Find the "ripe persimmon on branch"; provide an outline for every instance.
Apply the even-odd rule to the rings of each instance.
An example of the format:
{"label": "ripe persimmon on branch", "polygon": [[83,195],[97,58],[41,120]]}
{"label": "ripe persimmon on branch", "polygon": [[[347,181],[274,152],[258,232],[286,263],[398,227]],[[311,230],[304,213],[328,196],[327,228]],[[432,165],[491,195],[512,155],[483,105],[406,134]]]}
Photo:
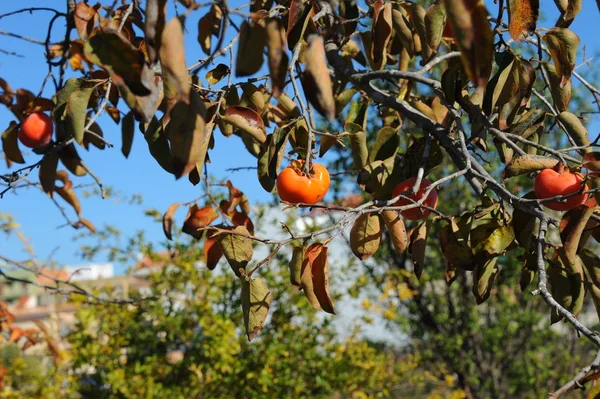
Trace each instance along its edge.
{"label": "ripe persimmon on branch", "polygon": [[[174,16],[166,0],[149,0],[144,4],[125,1],[123,6],[68,2],[66,12],[44,8],[18,10],[0,17],[38,11],[55,11],[44,44],[49,72],[38,96],[24,88],[13,91],[8,80],[0,79],[0,100],[16,118],[1,136],[6,163],[26,164],[18,143],[34,148],[40,160],[1,176],[6,185],[2,194],[28,181],[29,174],[39,166],[39,187],[54,201],[55,192],[73,207],[79,219],[69,225],[94,229],[83,213],[70,177],[90,175],[104,195],[102,181],[80,158],[77,147],[112,148],[97,121],[104,112],[122,127],[121,153],[128,158],[136,128],[144,135],[150,153],[164,171],[202,187],[206,194],[189,203],[171,205],[162,218],[166,238],[171,239],[177,209],[189,207],[182,231],[204,242],[205,263],[212,270],[223,256],[241,282],[245,327],[249,339],[255,338],[266,319],[271,298],[268,282],[254,276],[285,246],[292,248],[291,279],[315,309],[335,313],[328,280],[327,244],[347,232],[352,251],[362,262],[377,253],[385,232],[397,254],[409,250],[417,278],[427,268],[444,267],[425,264],[427,243],[437,239],[445,258],[449,285],[458,274],[469,273],[476,303],[485,303],[500,272],[497,259],[515,250],[527,258],[522,277],[525,288],[538,275],[537,293],[550,305],[552,323],[564,319],[600,348],[600,338],[576,319],[587,297],[600,304],[599,256],[585,248],[589,237],[600,238],[600,152],[594,151],[598,138],[591,140],[583,118],[569,111],[574,81],[586,88],[600,109],[599,90],[575,70],[581,40],[569,27],[581,8],[581,1],[557,2],[561,17],[549,30],[538,26],[539,1],[499,1],[497,17],[492,18],[482,1],[438,0],[424,7],[419,2],[368,0],[363,10],[355,1],[255,1],[233,9],[226,1],[202,3],[180,0]],[[226,199],[217,201],[206,168],[217,130],[234,145],[243,145],[256,160],[257,182],[266,192],[277,192],[285,208],[323,209],[340,216],[329,224],[309,232],[298,232],[284,224],[288,239],[255,236],[248,197],[228,181],[219,185],[227,189]],[[459,214],[447,214],[437,192],[464,178],[482,203]],[[359,171],[353,187],[362,194],[363,204],[351,207],[325,201],[332,175],[343,179],[349,170]],[[185,36],[193,27],[197,20],[197,39],[206,57],[186,66],[186,56],[199,50],[185,45]],[[589,380],[599,361],[593,363],[557,392],[556,396]],[[50,43],[54,20],[63,17],[68,21],[65,36],[60,43]],[[335,150],[343,169],[329,173],[315,158],[330,157]],[[273,246],[265,258],[253,262],[253,242]],[[545,242],[550,229],[559,230],[560,244]],[[54,81],[54,93],[44,87],[48,80]]]}

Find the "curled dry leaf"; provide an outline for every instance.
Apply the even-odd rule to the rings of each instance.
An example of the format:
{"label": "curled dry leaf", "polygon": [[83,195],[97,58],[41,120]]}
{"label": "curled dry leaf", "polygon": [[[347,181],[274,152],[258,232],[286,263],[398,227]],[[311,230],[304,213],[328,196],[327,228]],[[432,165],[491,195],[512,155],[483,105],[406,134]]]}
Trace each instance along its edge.
{"label": "curled dry leaf", "polygon": [[600,172],[600,152],[594,151],[586,153],[583,157],[583,163],[582,165],[583,167],[595,172]]}
{"label": "curled dry leaf", "polygon": [[513,159],[512,161],[507,164],[502,174],[502,178],[507,179],[515,176],[532,173],[537,171],[554,167],[559,162],[557,159],[549,157],[536,155],[523,155]]}
{"label": "curled dry leaf", "polygon": [[246,266],[252,258],[253,254],[252,239],[249,238],[250,232],[243,226],[238,226],[233,229],[234,233],[221,233],[215,236],[225,257],[234,273],[239,277],[241,276],[241,269],[245,270]]}
{"label": "curled dry leaf", "polygon": [[263,20],[249,22],[244,21],[241,27],[237,54],[235,71],[237,77],[249,76],[254,74],[259,71],[264,61],[263,52],[267,39],[267,36]]}
{"label": "curled dry leaf", "polygon": [[366,213],[358,216],[350,232],[350,246],[355,256],[363,261],[374,255],[378,250],[381,243],[381,237],[382,233],[380,216],[375,213]]}
{"label": "curled dry leaf", "polygon": [[579,256],[572,254],[571,251],[561,246],[557,251],[560,261],[561,261],[569,283],[569,294],[571,298],[571,302],[567,309],[576,316],[579,314],[583,306],[585,294],[585,277],[583,264]]}
{"label": "curled dry leaf", "polygon": [[78,223],[82,226],[87,228],[90,232],[94,234],[96,233],[96,229],[92,222],[87,219],[83,218],[79,218]]}
{"label": "curled dry leaf", "polygon": [[151,86],[154,81],[154,74],[145,61],[143,53],[132,45],[121,33],[114,29],[110,28],[105,28],[98,31],[93,35],[89,39],[84,45],[84,54],[89,61],[107,70],[111,75],[114,81],[125,84],[132,93],[137,96],[147,96],[152,93]]}
{"label": "curled dry leaf", "polygon": [[129,112],[123,117],[121,125],[122,141],[121,151],[123,155],[127,158],[131,150],[134,136],[135,124],[133,112]]}
{"label": "curled dry leaf", "polygon": [[220,259],[222,258],[223,254],[222,250],[216,239],[209,235],[208,235],[204,243],[204,258],[206,265],[209,270],[214,270],[216,267]]}
{"label": "curled dry leaf", "polygon": [[17,163],[23,164],[25,161],[19,148],[18,141],[18,136],[19,126],[15,121],[11,121],[8,128],[3,132],[1,138],[3,151],[7,160]]}
{"label": "curled dry leaf", "polygon": [[305,247],[303,246],[294,246],[292,249],[292,257],[289,265],[290,279],[290,283],[294,286],[300,289],[302,286],[302,267],[304,259]]}
{"label": "curled dry leaf", "polygon": [[404,48],[411,57],[414,53],[414,42],[413,33],[410,27],[411,23],[409,20],[408,14],[404,8],[394,4],[392,11],[392,21],[395,33],[402,44]]}
{"label": "curled dry leaf", "polygon": [[223,63],[219,64],[214,68],[212,70],[208,71],[205,77],[207,81],[210,85],[214,85],[220,81],[228,75],[229,75],[230,71],[229,67]]}
{"label": "curled dry leaf", "polygon": [[170,112],[171,120],[167,126],[166,132],[169,138],[171,146],[171,161],[173,173],[177,179],[186,175],[199,166],[203,166],[212,134],[212,130],[206,128],[205,120],[206,116],[206,109],[204,104],[199,95],[195,92],[190,92],[190,103],[188,104],[183,101],[177,102]]}
{"label": "curled dry leaf", "polygon": [[373,6],[373,14],[372,35],[371,58],[373,61],[373,69],[381,69],[386,65],[387,57],[387,49],[392,36],[392,3],[389,2],[385,3],[381,0],[376,0]]}
{"label": "curled dry leaf", "polygon": [[542,63],[543,66],[547,73],[548,78],[549,82],[551,95],[555,106],[560,113],[567,110],[571,99],[572,91],[572,83],[570,79],[566,84],[562,85],[561,81],[562,77],[557,74],[556,69],[553,64],[546,63]]}
{"label": "curled dry leaf", "polygon": [[266,133],[264,123],[260,115],[250,108],[239,106],[229,106],[224,114],[220,116],[220,119],[249,134],[260,143],[265,143],[266,139]]}
{"label": "curled dry leaf", "polygon": [[305,250],[301,268],[301,287],[310,305],[316,310],[323,310],[315,294],[313,283],[313,276],[311,259],[315,259],[316,255],[320,252],[321,243],[314,243]]}
{"label": "curled dry leaf", "polygon": [[[190,207],[182,228],[183,232],[197,239],[201,238],[203,234],[203,230],[198,230],[209,225],[220,216],[218,212],[213,206],[207,206],[200,208],[195,204]],[[169,235],[165,229],[165,234],[169,239],[170,233]],[[177,204],[172,204],[167,213],[172,209],[170,208]],[[172,210],[173,214],[177,208],[176,208]]]}
{"label": "curled dry leaf", "polygon": [[52,198],[56,179],[57,177],[58,155],[55,153],[49,154],[44,157],[40,166],[39,175],[39,179],[43,190],[48,196]]}
{"label": "curled dry leaf", "polygon": [[382,211],[382,218],[388,231],[392,243],[397,252],[400,254],[404,253],[408,246],[408,237],[404,222],[399,216],[398,212],[390,210]]}
{"label": "curled dry leaf", "polygon": [[321,115],[331,121],[335,118],[335,102],[332,89],[333,85],[331,79],[326,58],[323,37],[316,35],[311,35],[308,39],[308,46],[305,51],[304,58],[306,67],[301,79],[305,95],[309,101]]}
{"label": "curled dry leaf", "polygon": [[189,102],[190,90],[190,85],[189,76],[187,72],[185,57],[184,34],[184,17],[177,17],[170,20],[165,27],[162,33],[161,44],[159,52],[166,97],[180,99],[187,103]]}
{"label": "curled dry leaf", "polygon": [[265,96],[262,91],[253,84],[247,82],[240,85],[243,92],[242,98],[240,101],[241,105],[246,105],[253,109],[260,114],[265,107]]}
{"label": "curled dry leaf", "polygon": [[76,29],[79,35],[82,40],[86,40],[92,32],[93,28],[98,23],[99,17],[97,10],[101,7],[99,3],[94,7],[90,6],[83,2],[78,2],[75,7],[73,18]]}
{"label": "curled dry leaf", "polygon": [[286,36],[282,21],[278,18],[269,18],[266,23],[266,28],[268,56],[268,62],[273,95],[276,99],[281,93],[284,85],[287,72],[289,59],[286,53]]}
{"label": "curled dry leaf", "polygon": [[515,41],[520,42],[532,32],[534,32],[536,28],[539,15],[539,0],[509,0],[508,4],[509,26],[509,31],[511,36]]}
{"label": "curled dry leaf", "polygon": [[265,322],[272,299],[271,292],[265,283],[259,278],[251,278],[248,280],[242,278],[242,290],[241,299],[244,322],[248,339],[250,342],[257,336]]}
{"label": "curled dry leaf", "polygon": [[163,231],[165,235],[168,240],[172,240],[172,228],[174,220],[174,215],[176,211],[180,205],[179,203],[174,203],[169,206],[167,210],[164,214],[162,219],[162,223]]}
{"label": "curled dry leaf", "polygon": [[301,276],[301,285],[306,297],[315,310],[323,310],[328,313],[335,314],[333,305],[329,290],[328,270],[327,259],[327,247],[321,243],[314,243],[307,248],[304,254],[304,259],[302,263]]}
{"label": "curled dry leaf", "polygon": [[81,216],[81,206],[78,198],[75,192],[71,187],[67,186],[63,186],[59,187],[55,186],[54,191],[60,195],[64,200],[72,206],[78,216]]}
{"label": "curled dry leaf", "polygon": [[162,33],[165,26],[166,16],[166,8],[167,0],[148,0],[146,6],[145,15],[146,15],[144,28],[146,48],[148,53],[148,57],[151,63],[154,64],[158,61],[158,56],[161,45]]}
{"label": "curled dry leaf", "polygon": [[414,227],[409,234],[410,238],[409,251],[412,256],[413,262],[413,271],[416,277],[420,279],[425,263],[425,256],[427,237],[428,232],[432,224],[432,220],[427,220]]}
{"label": "curled dry leaf", "polygon": [[494,35],[487,19],[489,15],[485,7],[483,0],[445,0],[444,3],[447,11],[447,15],[458,46],[461,52],[463,65],[468,76],[476,85],[479,90],[483,90],[492,71],[492,64],[494,52],[493,41]]}
{"label": "curled dry leaf", "polygon": [[303,0],[291,0],[289,6],[287,32],[287,41],[289,50],[293,51],[300,40],[310,34],[315,32],[316,28],[312,18],[314,14],[313,8],[310,2]]}
{"label": "curled dry leaf", "polygon": [[560,79],[560,83],[559,87],[563,87],[570,81],[571,75],[575,67],[577,51],[580,41],[579,37],[574,33],[568,29],[564,28],[553,28],[546,33],[543,38],[547,45],[554,63],[556,74]]}

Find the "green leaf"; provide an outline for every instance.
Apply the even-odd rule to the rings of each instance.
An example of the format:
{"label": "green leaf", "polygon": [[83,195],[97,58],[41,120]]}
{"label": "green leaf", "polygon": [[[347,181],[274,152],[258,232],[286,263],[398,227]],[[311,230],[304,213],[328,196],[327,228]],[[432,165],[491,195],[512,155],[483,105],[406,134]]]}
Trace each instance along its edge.
{"label": "green leaf", "polygon": [[453,218],[450,223],[444,226],[440,229],[439,236],[441,250],[449,265],[455,268],[459,268],[465,270],[473,270],[474,266],[474,260],[472,252],[466,240],[459,231],[459,227]]}
{"label": "green leaf", "polygon": [[378,133],[374,144],[369,155],[369,162],[373,162],[377,160],[384,160],[394,156],[398,150],[400,142],[400,138],[396,130],[390,127],[383,127]]}
{"label": "green leaf", "polygon": [[284,155],[289,134],[289,129],[275,129],[274,133],[267,136],[267,140],[258,157],[258,178],[261,185],[267,192],[272,192],[275,187],[275,182],[279,173],[280,165]]}
{"label": "green leaf", "polygon": [[473,288],[472,290],[478,305],[486,301],[489,296],[494,282],[498,274],[499,270],[497,265],[498,257],[492,257],[484,262],[476,265],[473,274]]}
{"label": "green leaf", "polygon": [[532,173],[541,170],[554,167],[559,161],[557,159],[549,157],[536,155],[523,155],[512,159],[512,161],[507,164],[502,174],[502,179],[507,179],[515,176]]}
{"label": "green leaf", "polygon": [[263,326],[269,311],[270,305],[272,300],[272,296],[271,292],[265,283],[259,278],[251,278],[248,280],[242,278],[242,290],[241,297],[243,317],[248,340],[251,341],[257,336]]}
{"label": "green leaf", "polygon": [[345,121],[347,123],[352,123],[361,126],[363,130],[366,129],[368,111],[370,102],[367,98],[361,97],[358,101],[352,102]]}
{"label": "green leaf", "polygon": [[78,143],[82,144],[85,131],[86,119],[89,100],[94,90],[94,87],[82,87],[77,90],[75,90],[69,95],[66,107],[66,115],[65,120],[67,131]]}
{"label": "green leaf", "polygon": [[354,168],[359,169],[363,168],[367,164],[369,156],[367,145],[366,137],[366,133],[360,125],[353,123],[346,123],[344,127],[345,132],[347,132],[349,137],[352,150],[352,154],[354,162]]}
{"label": "green leaf", "polygon": [[447,14],[443,0],[437,0],[434,4],[430,6],[425,15],[425,41],[422,49],[423,53],[423,59],[422,64],[424,64],[433,58],[436,54],[441,41],[443,32],[446,22]]}
{"label": "green leaf", "polygon": [[[519,208],[514,208],[511,223],[514,230],[516,240],[518,241],[519,245],[527,251],[534,239],[534,235],[533,234],[536,223],[536,217],[530,213],[524,211]],[[533,191],[526,194],[523,198],[528,199],[535,199],[536,197]]]}
{"label": "green leaf", "polygon": [[92,35],[84,45],[84,53],[89,61],[107,70],[112,76],[113,80],[122,80],[124,83],[133,94],[139,96],[146,96],[152,94],[151,85],[154,84],[154,74],[145,61],[143,53],[132,45],[122,34],[111,28],[105,28]]}
{"label": "green leaf", "polygon": [[568,134],[574,141],[577,146],[589,146],[579,152],[583,153],[588,153],[592,151],[592,147],[589,147],[590,142],[588,136],[588,132],[584,125],[578,117],[570,112],[565,111],[558,114],[557,119],[562,123],[566,130]]}
{"label": "green leaf", "polygon": [[511,245],[515,237],[512,226],[507,226],[499,227],[495,222],[490,222],[476,227],[471,233],[471,241],[474,255],[478,258],[488,259],[493,256],[502,255],[507,248]]}
{"label": "green leaf", "polygon": [[219,234],[215,237],[221,247],[223,253],[234,273],[239,277],[241,276],[240,268],[245,270],[245,268],[252,258],[253,254],[252,239],[248,238],[250,234],[246,227],[242,226],[237,226],[234,230],[236,234],[226,233]]}
{"label": "green leaf", "polygon": [[127,159],[131,150],[134,137],[135,124],[133,112],[129,112],[123,118],[121,122],[122,143],[121,150],[122,153]]}

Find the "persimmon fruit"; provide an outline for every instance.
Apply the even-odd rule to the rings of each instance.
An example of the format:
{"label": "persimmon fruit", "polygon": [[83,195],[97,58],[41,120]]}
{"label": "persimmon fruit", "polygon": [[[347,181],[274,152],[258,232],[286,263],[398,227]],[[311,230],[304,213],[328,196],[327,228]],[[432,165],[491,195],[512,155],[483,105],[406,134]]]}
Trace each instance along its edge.
{"label": "persimmon fruit", "polygon": [[281,200],[294,204],[300,203],[315,204],[324,198],[330,186],[330,176],[326,167],[320,164],[312,163],[310,167],[310,173],[308,176],[304,170],[304,161],[300,160],[295,160],[287,167],[281,171],[277,178],[277,189]]}
{"label": "persimmon fruit", "polygon": [[34,112],[26,117],[22,122],[18,135],[18,137],[22,144],[30,148],[39,148],[45,146],[50,142],[53,132],[53,122],[51,118],[42,112]]}
{"label": "persimmon fruit", "polygon": [[[406,219],[411,220],[417,220],[425,218],[431,214],[431,211],[423,208],[412,208],[399,213]],[[412,177],[399,183],[395,188],[393,192],[393,197],[395,197],[406,191],[412,190],[416,181],[416,177]],[[425,194],[426,189],[431,185],[431,182],[426,179],[422,179],[419,189],[415,195],[411,192],[403,195],[415,201],[419,201]],[[423,203],[423,205],[434,209],[437,207],[438,199],[437,189],[433,188]],[[404,206],[414,203],[406,199],[401,198],[393,205],[398,206]]]}
{"label": "persimmon fruit", "polygon": [[49,144],[51,138],[54,131],[54,126],[52,123],[52,118],[42,112],[34,112],[26,117],[21,124],[18,135],[21,142],[25,147],[34,148],[39,148]]}
{"label": "persimmon fruit", "polygon": [[[536,176],[534,184],[534,191],[538,199],[544,199],[562,195],[570,195],[578,192],[585,191],[590,190],[586,184],[583,188],[583,178],[580,174],[571,172],[567,169],[561,168],[558,171],[553,169],[544,169]],[[558,211],[566,211],[587,202],[588,194],[581,194],[572,196],[567,198],[565,202],[561,202],[555,201],[543,203],[547,208]]]}

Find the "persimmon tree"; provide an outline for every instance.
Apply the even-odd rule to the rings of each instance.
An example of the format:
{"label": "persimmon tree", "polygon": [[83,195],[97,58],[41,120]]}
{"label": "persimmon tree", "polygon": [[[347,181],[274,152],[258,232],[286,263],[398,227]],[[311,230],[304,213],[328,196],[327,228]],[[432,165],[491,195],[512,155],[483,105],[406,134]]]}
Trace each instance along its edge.
{"label": "persimmon tree", "polygon": [[[486,302],[500,273],[499,259],[517,253],[523,258],[522,287],[538,279],[532,293],[545,299],[553,323],[564,320],[600,349],[600,336],[576,319],[587,297],[600,304],[599,257],[585,245],[599,236],[596,199],[600,180],[596,137],[591,140],[584,123],[591,113],[577,115],[570,102],[575,89],[585,90],[588,101],[600,110],[599,90],[576,70],[581,41],[570,26],[581,10],[581,0],[556,1],[561,18],[546,28],[538,26],[539,0],[499,1],[492,17],[481,0],[338,2],[292,0],[288,2],[256,1],[235,8],[224,0],[200,4],[182,0],[177,3],[177,15],[170,18],[166,0],[88,5],[68,0],[66,10],[54,10],[44,45],[49,73],[37,95],[26,89],[12,89],[9,78],[0,81],[2,102],[16,117],[1,136],[7,165],[24,164],[3,175],[3,194],[23,184],[35,184],[55,202],[56,194],[73,207],[77,219],[66,218],[72,227],[95,229],[83,212],[72,181],[88,173],[104,195],[101,174],[91,171],[77,151],[82,147],[113,148],[97,122],[104,112],[122,127],[121,152],[128,157],[134,135],[142,133],[149,152],[166,172],[203,188],[203,195],[190,203],[174,204],[164,214],[163,226],[168,239],[180,205],[189,209],[182,230],[204,242],[206,263],[212,269],[223,256],[239,279],[244,322],[249,340],[257,336],[266,319],[272,295],[260,271],[283,247],[293,247],[289,275],[315,309],[336,313],[328,286],[327,245],[348,231],[351,250],[362,261],[378,253],[384,231],[398,254],[410,251],[415,276],[420,277],[424,269],[445,267],[448,284],[467,274],[477,303]],[[254,236],[248,197],[229,182],[210,182],[205,165],[209,161],[215,133],[229,138],[228,145],[243,145],[256,158],[257,184],[270,193],[280,186],[282,164],[290,161],[297,176],[314,179],[316,158],[347,145],[342,170],[329,172],[364,193],[365,202],[355,207],[326,203],[283,202],[287,207],[322,209],[340,215],[327,226],[302,234],[284,225],[288,239]],[[24,119],[34,112],[49,112],[54,122],[53,141],[36,149],[39,159],[25,160],[19,149],[19,133]],[[459,179],[467,182],[480,203],[449,215],[432,198]],[[558,396],[597,377],[600,352],[592,362],[552,395]],[[427,245],[439,245],[445,264],[425,264]],[[67,21],[63,40],[56,44],[49,40],[58,20]],[[271,251],[265,259],[253,259],[253,245],[268,245]],[[187,32],[197,32],[199,47],[184,45]],[[197,62],[186,66],[186,53],[205,53]],[[559,177],[538,182],[537,173],[561,173]],[[214,192],[222,189],[227,198],[219,202]],[[38,168],[39,184],[28,178]],[[36,11],[24,8],[11,14]]]}

